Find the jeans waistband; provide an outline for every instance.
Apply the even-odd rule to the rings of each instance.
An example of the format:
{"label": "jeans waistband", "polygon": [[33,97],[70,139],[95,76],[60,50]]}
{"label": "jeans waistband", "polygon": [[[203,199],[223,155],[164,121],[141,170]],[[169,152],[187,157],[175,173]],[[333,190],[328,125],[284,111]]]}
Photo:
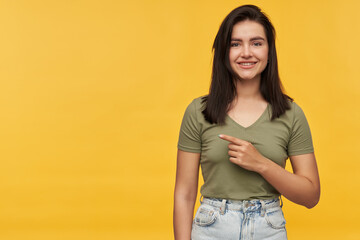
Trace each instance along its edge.
{"label": "jeans waistband", "polygon": [[280,196],[280,198],[268,199],[260,200],[262,199],[248,200],[232,200],[226,199],[208,198],[204,197],[202,201],[200,196],[200,201],[201,203],[205,203],[211,205],[220,209],[221,214],[225,214],[224,213],[226,209],[237,211],[249,212],[252,211],[261,211],[262,216],[267,210],[269,210],[273,208],[282,207],[282,200]]}

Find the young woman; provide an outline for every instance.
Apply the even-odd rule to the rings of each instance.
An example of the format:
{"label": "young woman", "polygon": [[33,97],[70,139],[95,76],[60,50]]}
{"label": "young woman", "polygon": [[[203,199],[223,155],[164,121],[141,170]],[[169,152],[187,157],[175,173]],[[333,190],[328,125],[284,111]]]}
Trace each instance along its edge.
{"label": "young woman", "polygon": [[[185,112],[181,126],[178,147],[176,181],[174,199],[174,232],[176,240],[188,239],[255,239],[287,239],[284,216],[282,210],[281,194],[294,203],[311,208],[318,204],[320,193],[320,185],[309,125],[301,108],[288,96],[283,93],[278,71],[277,57],[275,45],[275,31],[270,21],[258,7],[251,5],[244,5],[233,10],[224,20],[220,27],[213,45],[214,55],[211,87],[208,95],[194,99]],[[193,220],[193,214],[197,193],[199,165],[201,166],[204,184],[201,188],[200,206]],[[289,158],[293,169],[293,173],[284,170],[287,157]]]}

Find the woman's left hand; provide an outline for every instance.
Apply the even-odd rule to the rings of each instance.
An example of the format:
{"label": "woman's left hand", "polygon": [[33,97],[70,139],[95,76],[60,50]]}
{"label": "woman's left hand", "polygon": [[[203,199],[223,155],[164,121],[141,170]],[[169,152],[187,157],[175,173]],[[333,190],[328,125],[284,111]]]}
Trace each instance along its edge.
{"label": "woman's left hand", "polygon": [[261,170],[269,160],[259,153],[257,150],[250,142],[230,136],[222,134],[220,134],[219,137],[224,140],[230,142],[228,146],[229,150],[228,153],[230,157],[229,159],[232,163],[236,164],[245,169],[256,172],[260,172]]}
{"label": "woman's left hand", "polygon": [[230,161],[245,169],[259,173],[259,174],[281,194],[285,196],[289,200],[307,207],[311,208],[315,206],[319,200],[320,194],[320,184],[316,161],[314,153],[289,156],[294,173],[288,171],[269,159],[260,154],[254,146],[249,142],[228,135],[220,134],[220,138],[229,142],[229,151]]}

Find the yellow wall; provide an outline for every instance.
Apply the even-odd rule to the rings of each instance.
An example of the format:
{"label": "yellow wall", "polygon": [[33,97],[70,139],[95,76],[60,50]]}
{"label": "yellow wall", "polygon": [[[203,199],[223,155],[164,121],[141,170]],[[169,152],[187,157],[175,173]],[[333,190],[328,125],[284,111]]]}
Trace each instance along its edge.
{"label": "yellow wall", "polygon": [[234,8],[245,3],[258,4],[271,18],[278,32],[277,42],[281,76],[287,91],[305,111],[311,126],[322,183],[322,194],[320,204],[310,211],[285,200],[285,209],[289,239],[360,239],[358,224],[360,212],[359,150],[360,120],[359,102],[360,84],[359,78],[360,32],[357,26],[360,21],[360,2],[355,0],[327,1],[294,0],[222,1],[158,0],[118,1],[112,0],[92,1],[0,0],[0,159],[0,239],[8,240],[19,239],[146,239],[172,239],[172,201],[175,173],[177,137],[183,112],[193,98],[206,94],[210,79],[212,42],[222,20]]}

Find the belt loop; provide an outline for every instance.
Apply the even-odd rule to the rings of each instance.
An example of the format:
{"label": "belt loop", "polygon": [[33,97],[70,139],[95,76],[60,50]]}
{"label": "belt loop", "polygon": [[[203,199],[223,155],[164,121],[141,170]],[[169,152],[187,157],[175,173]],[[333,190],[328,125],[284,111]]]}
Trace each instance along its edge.
{"label": "belt loop", "polygon": [[262,200],[260,200],[261,206],[261,217],[264,217],[266,210],[265,206],[265,202]]}
{"label": "belt loop", "polygon": [[221,215],[224,215],[225,214],[226,204],[226,199],[223,199],[221,205],[220,209],[221,213]]}
{"label": "belt loop", "polygon": [[202,196],[204,195],[200,194],[200,198],[199,199],[201,205],[203,203],[201,199],[204,197]]}
{"label": "belt loop", "polygon": [[282,209],[283,205],[282,194],[281,196],[280,194],[280,206]]}

